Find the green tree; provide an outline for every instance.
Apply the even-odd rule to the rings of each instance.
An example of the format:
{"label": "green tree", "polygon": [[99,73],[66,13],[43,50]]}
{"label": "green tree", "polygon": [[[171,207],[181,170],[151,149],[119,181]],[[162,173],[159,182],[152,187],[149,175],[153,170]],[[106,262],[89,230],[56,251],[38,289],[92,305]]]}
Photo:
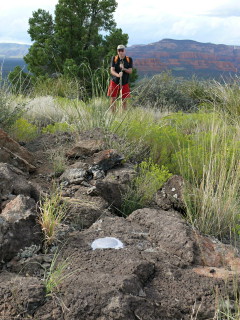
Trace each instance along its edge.
{"label": "green tree", "polygon": [[104,45],[106,52],[106,58],[109,64],[109,62],[112,56],[115,56],[117,53],[116,49],[119,44],[122,44],[126,46],[128,42],[128,34],[124,33],[123,33],[121,28],[113,28],[110,32],[108,36],[107,34],[104,40]]}
{"label": "green tree", "polygon": [[29,28],[28,32],[30,35],[32,41],[34,41],[33,45],[30,48],[28,54],[24,58],[24,59],[28,66],[29,71],[38,76],[41,75],[49,75],[52,73],[57,71],[57,66],[58,64],[56,60],[57,54],[57,49],[54,39],[54,23],[52,15],[48,12],[39,8],[37,11],[33,12],[33,17],[29,19]]}
{"label": "green tree", "polygon": [[102,31],[109,32],[115,28],[116,24],[113,18],[113,14],[117,6],[116,0],[59,0],[55,10],[55,19],[46,11],[41,9],[37,10],[29,20],[29,28],[28,32],[34,42],[25,58],[25,60],[28,65],[30,71],[37,75],[50,74],[54,72],[63,72],[63,68],[66,59],[73,59],[77,65],[87,62],[92,70],[99,67],[106,52],[106,47],[104,47],[104,38],[101,33]]}
{"label": "green tree", "polygon": [[55,17],[45,10],[38,9],[29,20],[29,33],[34,44],[30,47],[29,53],[24,57],[30,71],[36,76],[50,76],[55,73],[60,73],[69,77],[72,74],[86,84],[88,91],[92,93],[92,77],[95,72],[107,81],[107,77],[103,76],[104,72],[98,70],[104,68],[109,68],[110,60],[112,55],[116,54],[116,48],[119,43],[127,45],[128,39],[128,35],[123,33],[121,29],[117,29],[113,15],[117,6],[116,0],[59,0],[55,8]]}

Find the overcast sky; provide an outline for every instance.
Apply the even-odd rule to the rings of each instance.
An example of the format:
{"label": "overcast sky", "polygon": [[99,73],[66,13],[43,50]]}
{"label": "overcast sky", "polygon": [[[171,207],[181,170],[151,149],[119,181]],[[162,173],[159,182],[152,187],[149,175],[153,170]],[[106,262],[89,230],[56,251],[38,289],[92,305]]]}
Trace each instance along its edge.
{"label": "overcast sky", "polygon": [[[158,41],[165,38],[178,39],[180,40],[187,39],[218,44],[223,43],[223,44],[240,45],[240,0],[201,0],[197,1],[191,0],[118,0],[118,7],[114,15],[118,27],[122,28],[123,32],[128,33],[129,37],[129,41],[128,46],[136,44],[146,44]],[[32,12],[40,8],[44,9],[53,13],[58,0],[2,0],[0,7],[0,42],[6,42],[31,43],[27,32],[28,26],[28,19],[32,16]]]}

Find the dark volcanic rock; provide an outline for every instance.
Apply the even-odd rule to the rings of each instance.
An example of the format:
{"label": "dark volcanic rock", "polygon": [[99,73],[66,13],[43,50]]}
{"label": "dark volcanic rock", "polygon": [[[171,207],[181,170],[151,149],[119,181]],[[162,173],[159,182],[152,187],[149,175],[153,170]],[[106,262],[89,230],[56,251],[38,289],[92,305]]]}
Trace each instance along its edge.
{"label": "dark volcanic rock", "polygon": [[36,168],[33,164],[34,160],[33,156],[28,150],[21,146],[15,141],[9,137],[7,133],[5,133],[1,128],[0,131],[0,162],[4,162],[16,166],[25,171],[33,172]]}
{"label": "dark volcanic rock", "polygon": [[136,173],[132,165],[123,164],[125,165],[120,166],[117,168],[108,171],[107,175],[104,179],[96,181],[96,192],[103,198],[107,201],[109,205],[114,207],[120,209],[122,205],[122,199],[123,195],[126,191],[128,186],[133,178],[136,174]]}
{"label": "dark volcanic rock", "polygon": [[74,147],[70,150],[68,151],[66,155],[70,158],[74,158],[90,156],[99,151],[102,150],[103,142],[102,140],[96,140],[90,139],[88,140],[82,140],[78,141]]}
{"label": "dark volcanic rock", "polygon": [[8,203],[0,215],[0,261],[8,261],[14,257],[20,250],[30,246],[34,244],[37,245],[41,245],[42,237],[42,232],[40,226],[37,222],[36,209],[36,205],[34,200],[30,198],[19,195],[13,200]]}
{"label": "dark volcanic rock", "polygon": [[12,273],[4,272],[0,274],[0,318],[9,320],[16,319],[32,319],[30,317],[43,302],[45,297],[45,289],[43,285],[37,278],[31,277],[23,277]]}
{"label": "dark volcanic rock", "polygon": [[32,198],[37,201],[39,200],[40,193],[38,188],[28,181],[22,171],[10,165],[4,163],[0,163],[0,200],[1,202],[1,198],[8,198],[8,195],[13,194],[13,195],[17,195],[21,194]]}
{"label": "dark volcanic rock", "polygon": [[163,186],[156,194],[155,197],[155,202],[157,203],[158,207],[164,210],[175,210],[181,212],[185,212],[185,206],[183,200],[183,191],[184,181],[182,177],[181,176],[173,175]]}
{"label": "dark volcanic rock", "polygon": [[[73,320],[77,319],[100,320],[112,319],[127,320],[143,319],[148,320],[174,320],[178,319],[189,320],[193,313],[192,308],[196,303],[196,310],[199,306],[199,319],[207,319],[214,315],[214,287],[221,284],[220,280],[199,276],[192,268],[195,253],[194,248],[195,243],[192,238],[189,226],[182,221],[181,214],[158,210],[143,209],[135,212],[127,219],[111,216],[101,218],[88,229],[82,232],[73,232],[70,236],[69,241],[61,253],[61,259],[69,258],[69,264],[65,279],[60,286],[59,295],[65,308],[64,315],[60,307],[56,306],[56,301],[49,301],[37,310],[34,317],[42,319],[56,319]],[[125,248],[119,249],[91,249],[91,244],[95,239],[110,236],[115,237],[123,242]]]}

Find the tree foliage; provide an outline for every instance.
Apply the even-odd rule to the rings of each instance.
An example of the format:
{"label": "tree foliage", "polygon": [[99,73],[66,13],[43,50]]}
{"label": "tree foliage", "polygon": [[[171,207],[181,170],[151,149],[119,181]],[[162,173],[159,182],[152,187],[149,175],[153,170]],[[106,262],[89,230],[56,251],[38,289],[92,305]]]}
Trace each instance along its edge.
{"label": "tree foliage", "polygon": [[68,76],[72,75],[79,78],[87,77],[86,72],[82,70],[84,63],[90,71],[89,77],[92,72],[100,68],[109,66],[110,57],[116,53],[116,48],[119,43],[127,45],[128,39],[128,35],[123,33],[121,29],[117,29],[113,16],[118,3],[114,0],[59,0],[55,8],[55,18],[48,12],[42,9],[38,9],[29,20],[29,28],[28,32],[34,42],[30,48],[29,52],[24,58],[30,72],[37,76],[50,76],[54,73],[61,73]]}

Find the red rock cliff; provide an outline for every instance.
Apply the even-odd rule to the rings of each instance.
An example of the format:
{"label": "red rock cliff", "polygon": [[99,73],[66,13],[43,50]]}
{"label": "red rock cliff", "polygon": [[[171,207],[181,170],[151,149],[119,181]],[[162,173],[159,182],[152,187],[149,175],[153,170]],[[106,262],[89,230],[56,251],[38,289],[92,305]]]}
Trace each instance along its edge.
{"label": "red rock cliff", "polygon": [[237,73],[240,68],[240,46],[219,45],[208,43],[204,43],[188,40],[177,40],[165,39],[158,42],[147,45],[138,45],[132,46],[127,49],[127,54],[134,59],[134,67],[137,68],[139,74],[151,74],[158,73],[164,70],[171,69],[174,71],[181,70],[187,73],[189,72],[198,74],[199,71],[208,71],[208,73],[220,72]]}

